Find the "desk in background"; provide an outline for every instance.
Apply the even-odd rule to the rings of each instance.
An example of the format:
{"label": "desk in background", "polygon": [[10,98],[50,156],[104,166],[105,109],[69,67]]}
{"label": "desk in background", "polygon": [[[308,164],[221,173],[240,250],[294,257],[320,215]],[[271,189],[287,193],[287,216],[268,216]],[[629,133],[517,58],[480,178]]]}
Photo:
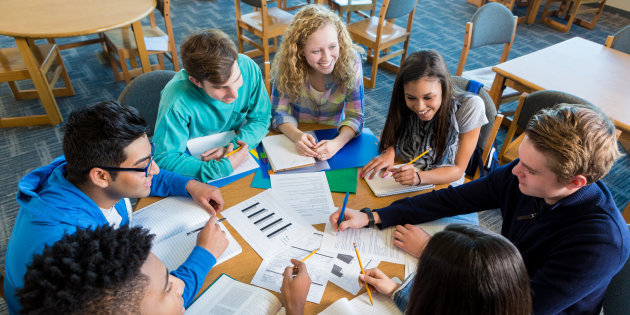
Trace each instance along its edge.
{"label": "desk in background", "polygon": [[19,122],[10,125],[9,127],[42,124],[49,124],[54,125],[63,121],[55,99],[53,92],[44,79],[44,74],[31,50],[35,39],[71,37],[98,33],[131,25],[133,28],[143,72],[151,71],[148,55],[145,46],[140,20],[152,12],[156,6],[156,0],[58,0],[54,1],[44,0],[30,0],[26,1],[0,0],[0,35],[4,35],[14,37],[18,48],[34,84],[38,95],[46,112],[46,119],[42,119],[31,116],[26,116]]}

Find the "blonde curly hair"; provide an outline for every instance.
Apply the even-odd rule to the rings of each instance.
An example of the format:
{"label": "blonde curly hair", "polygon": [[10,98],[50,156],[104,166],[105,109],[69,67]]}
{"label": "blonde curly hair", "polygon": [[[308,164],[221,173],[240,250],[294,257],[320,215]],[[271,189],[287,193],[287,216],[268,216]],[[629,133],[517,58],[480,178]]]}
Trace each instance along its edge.
{"label": "blonde curly hair", "polygon": [[339,46],[339,56],[332,73],[334,82],[347,89],[352,89],[357,79],[354,68],[357,52],[362,52],[361,48],[353,43],[345,25],[335,13],[320,5],[312,4],[304,7],[295,15],[292,21],[283,34],[283,39],[272,63],[271,76],[276,88],[283,96],[293,100],[298,99],[309,76],[313,70],[308,64],[302,53],[305,43],[311,35],[325,25],[332,25],[336,28]]}

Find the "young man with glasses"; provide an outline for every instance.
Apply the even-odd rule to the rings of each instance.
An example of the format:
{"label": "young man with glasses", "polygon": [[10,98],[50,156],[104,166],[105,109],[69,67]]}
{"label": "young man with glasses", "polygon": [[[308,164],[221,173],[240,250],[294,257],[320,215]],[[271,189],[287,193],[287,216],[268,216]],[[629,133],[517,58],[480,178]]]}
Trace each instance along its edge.
{"label": "young man with glasses", "polygon": [[[74,111],[69,116],[65,129],[63,144],[64,155],[44,166],[29,173],[19,182],[17,198],[20,208],[8,246],[6,257],[6,275],[4,286],[7,303],[12,314],[21,310],[14,291],[23,286],[23,279],[27,266],[31,263],[34,254],[40,254],[46,245],[52,244],[67,234],[71,234],[79,228],[92,228],[105,225],[116,227],[130,225],[132,220],[130,203],[127,198],[138,198],[150,196],[190,195],[196,202],[213,215],[222,210],[224,202],[218,189],[179,174],[160,170],[153,160],[153,144],[149,142],[146,123],[135,109],[123,106],[114,101],[101,103]],[[228,245],[227,239],[213,217],[200,233],[196,247],[176,275],[186,284],[183,294],[185,303],[189,303],[198,291],[210,269]]]}

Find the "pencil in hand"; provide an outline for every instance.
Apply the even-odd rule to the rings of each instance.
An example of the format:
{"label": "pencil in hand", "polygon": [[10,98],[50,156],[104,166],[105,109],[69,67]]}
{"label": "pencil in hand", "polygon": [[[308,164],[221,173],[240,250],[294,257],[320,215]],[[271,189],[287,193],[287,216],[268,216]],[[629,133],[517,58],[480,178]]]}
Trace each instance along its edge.
{"label": "pencil in hand", "polygon": [[[365,271],[362,264],[359,254],[356,244],[357,243],[353,243],[354,248],[356,253],[359,265],[361,269],[361,273],[364,275],[366,275]],[[366,289],[368,294],[371,305],[373,306],[373,300],[370,289],[369,290],[369,285],[366,281],[365,286],[366,284]]]}
{"label": "pencil in hand", "polygon": [[240,150],[242,147],[239,146],[239,147],[232,151],[228,153],[224,156],[226,158],[230,156],[232,154]]}

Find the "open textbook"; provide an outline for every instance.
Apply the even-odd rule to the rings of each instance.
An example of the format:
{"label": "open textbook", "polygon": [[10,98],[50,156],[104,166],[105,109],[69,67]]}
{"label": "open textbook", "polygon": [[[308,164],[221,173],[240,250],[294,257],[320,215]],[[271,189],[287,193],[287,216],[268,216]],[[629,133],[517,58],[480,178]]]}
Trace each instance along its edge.
{"label": "open textbook", "polygon": [[[395,180],[391,174],[387,174],[384,179],[381,174],[377,174],[370,180],[371,172],[364,177],[366,182],[375,195],[375,196],[380,197],[388,196],[398,194],[406,193],[423,190],[434,188],[434,184],[412,186],[408,185],[404,185],[397,182]],[[396,165],[393,167],[397,168],[403,165]]]}
{"label": "open textbook", "polygon": [[253,286],[237,281],[225,274],[223,274],[209,287],[186,309],[185,314],[193,315],[198,314],[215,314],[219,315],[238,314],[276,314],[282,307],[280,300],[271,293],[264,289]]}
{"label": "open textbook", "polygon": [[[165,265],[170,270],[175,270],[185,261],[195,246],[198,232],[194,230],[203,226],[210,219],[210,215],[190,198],[178,196],[165,198],[138,211],[133,214],[133,226],[141,226],[150,230],[155,236],[152,246],[152,251]],[[223,223],[219,223],[221,229],[225,232],[229,242],[228,247],[221,256],[217,258],[217,265],[237,255],[242,252],[242,248],[225,227]]]}
{"label": "open textbook", "polygon": [[280,135],[268,136],[262,139],[262,144],[268,157],[269,162],[274,172],[288,170],[303,167],[315,165],[315,160],[313,157],[305,156],[298,154],[296,146],[288,137],[281,133]]}

